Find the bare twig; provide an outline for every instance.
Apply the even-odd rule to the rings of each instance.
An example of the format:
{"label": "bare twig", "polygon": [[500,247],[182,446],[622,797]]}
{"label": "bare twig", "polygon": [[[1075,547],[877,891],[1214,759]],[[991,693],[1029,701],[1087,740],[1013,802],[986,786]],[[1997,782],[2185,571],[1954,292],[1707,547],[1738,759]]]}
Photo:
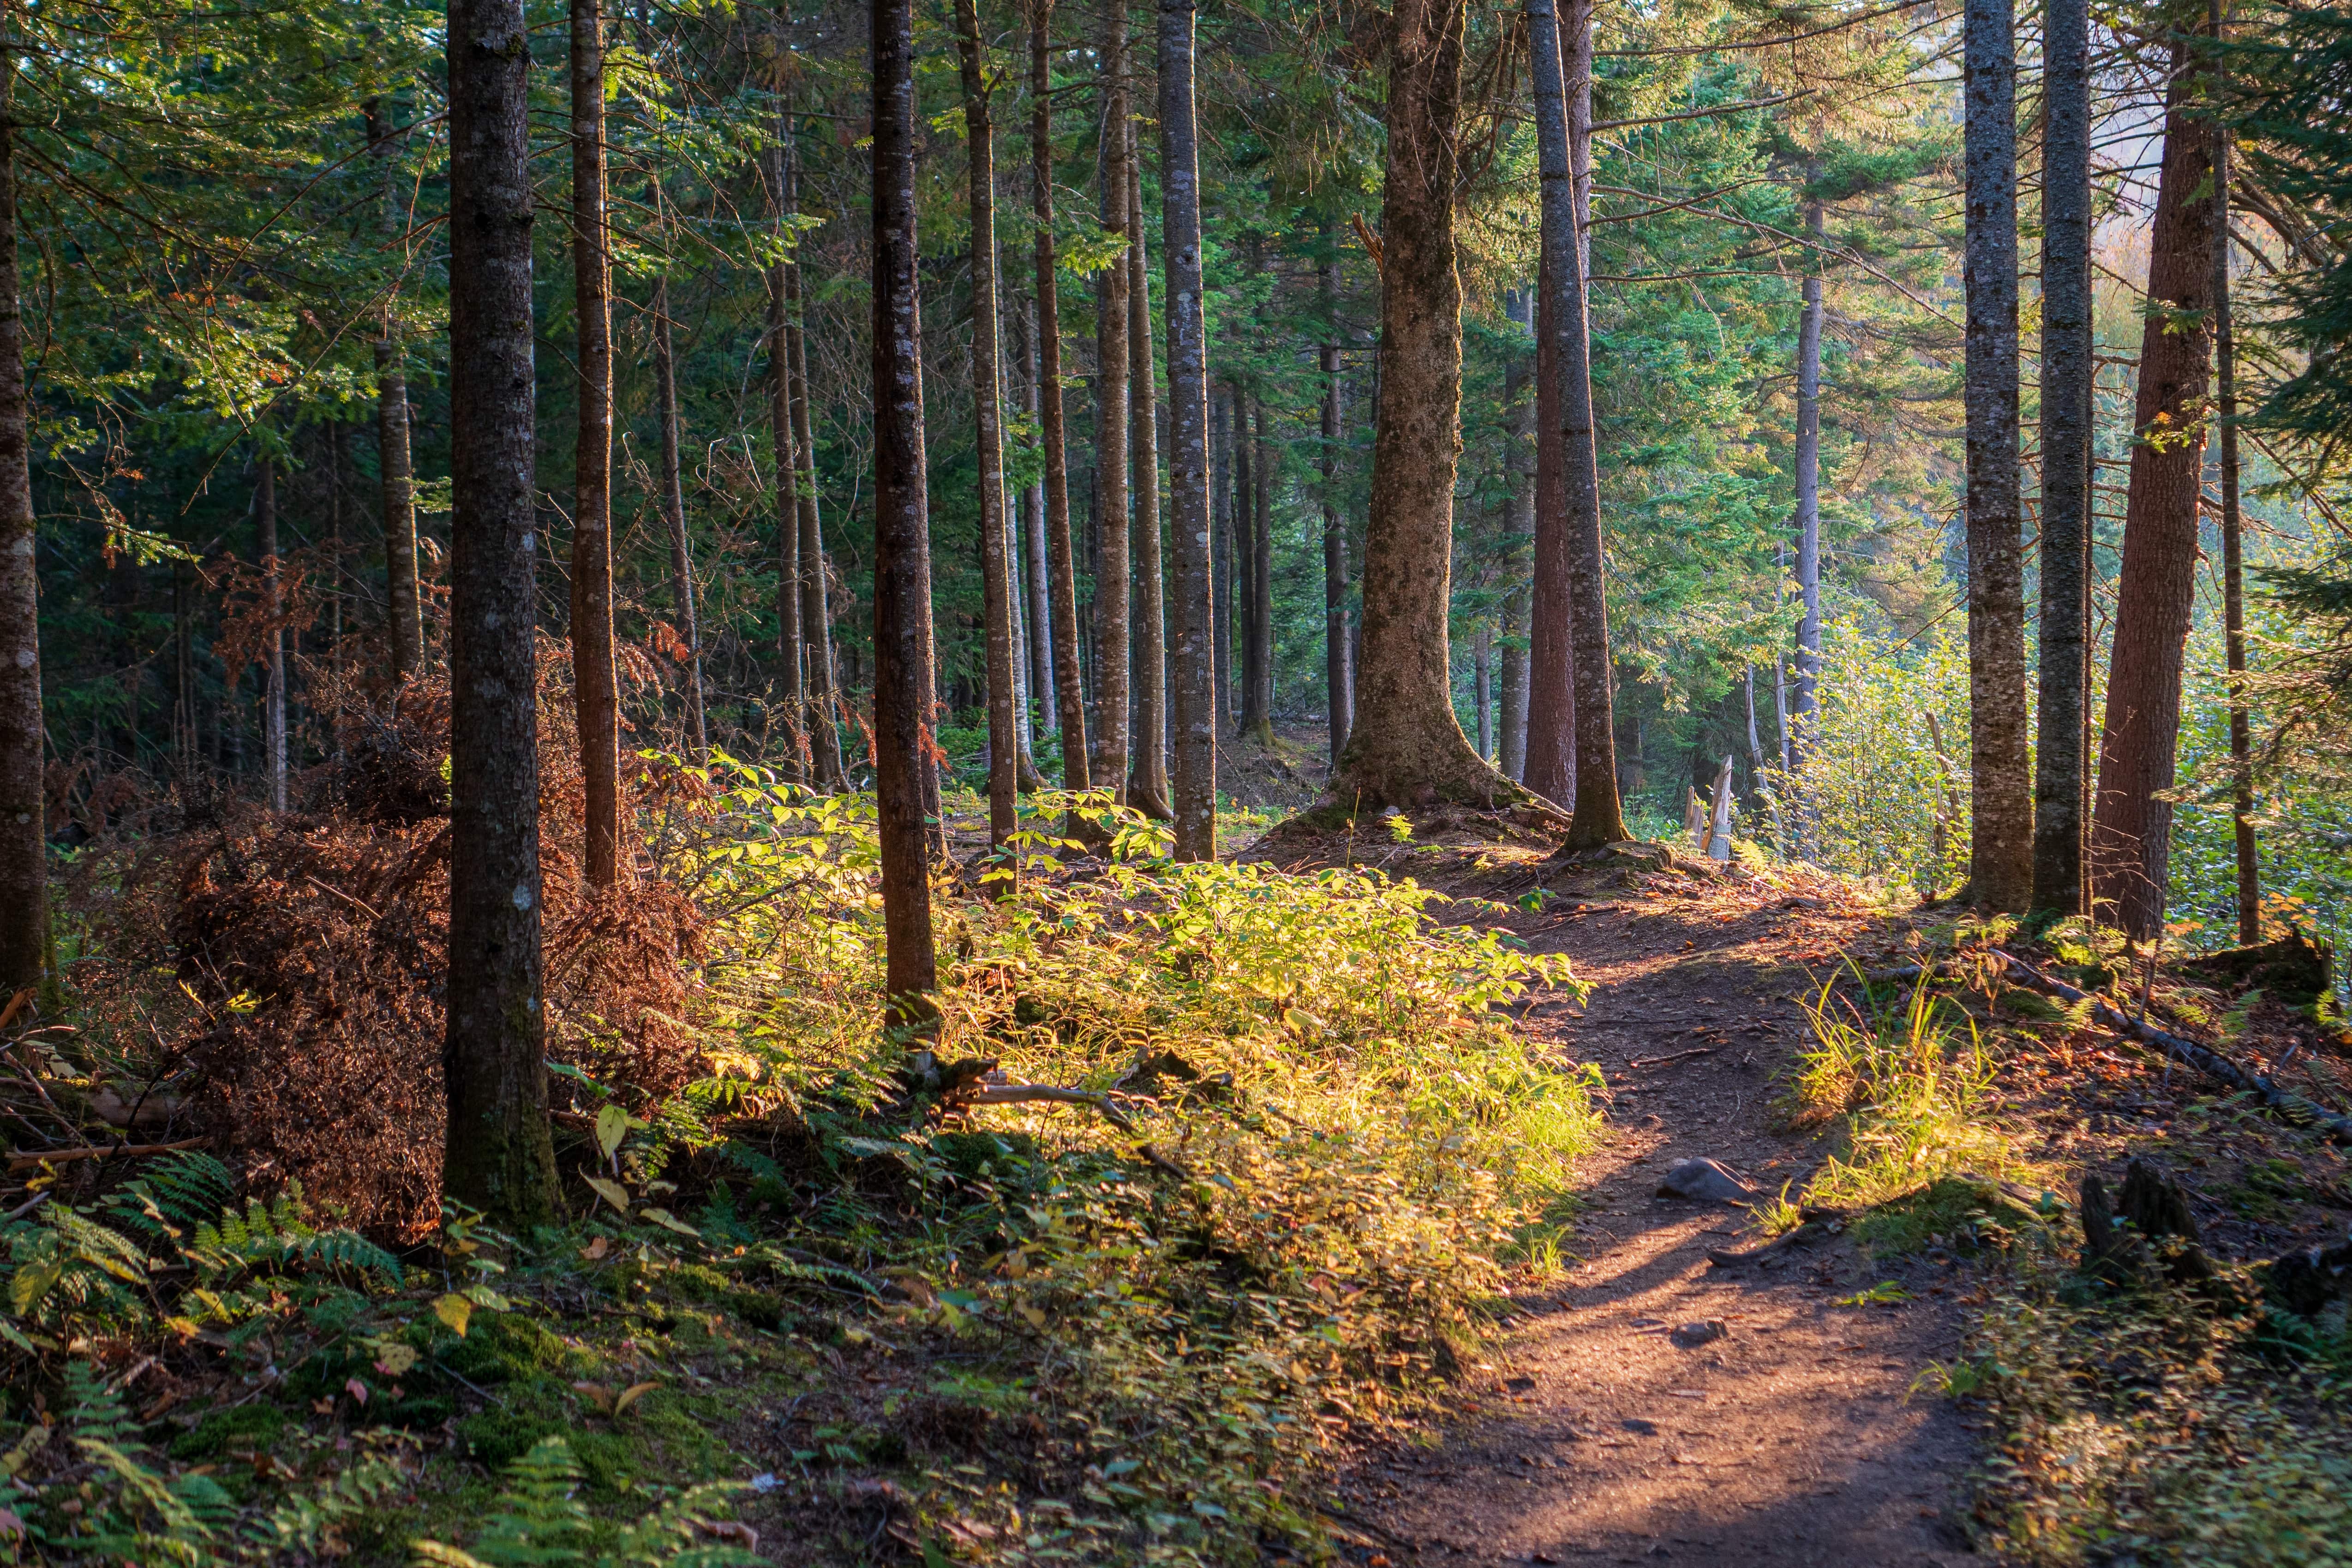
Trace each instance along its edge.
{"label": "bare twig", "polygon": [[956,1097],[957,1106],[1031,1103],[1066,1103],[1088,1106],[1099,1112],[1109,1123],[1124,1131],[1132,1129],[1131,1122],[1105,1093],[1044,1084],[995,1084]]}
{"label": "bare twig", "polygon": [[1715,1053],[1717,1047],[1706,1047],[1689,1050],[1660,1057],[1636,1060],[1627,1063],[1627,1070],[1661,1065]]}
{"label": "bare twig", "polygon": [[120,1155],[136,1157],[210,1145],[213,1140],[206,1136],[163,1144],[93,1145],[49,1151],[9,1152],[5,1162],[10,1168],[48,1163],[60,1163]]}

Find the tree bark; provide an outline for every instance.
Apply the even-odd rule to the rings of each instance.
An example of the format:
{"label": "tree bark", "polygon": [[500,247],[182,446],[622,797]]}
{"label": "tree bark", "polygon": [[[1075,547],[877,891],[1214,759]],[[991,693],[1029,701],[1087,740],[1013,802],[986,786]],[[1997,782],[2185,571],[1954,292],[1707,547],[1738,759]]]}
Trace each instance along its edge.
{"label": "tree bark", "polygon": [[[380,314],[373,354],[377,384],[376,421],[379,449],[381,512],[386,549],[389,643],[395,687],[421,671],[423,659],[423,636],[410,423],[398,320],[389,298]],[[402,237],[406,228],[393,177],[394,134],[383,119],[380,100],[373,99],[364,106],[371,152],[383,161],[383,225],[387,239]]]}
{"label": "tree bark", "polygon": [[[1824,310],[1821,250],[1809,250],[1802,284],[1799,340],[1795,446],[1797,577],[1802,612],[1798,628],[1791,717],[1796,727],[1794,744],[1800,755],[1817,711],[1817,690],[1822,666],[1820,467],[1822,340]],[[1806,231],[1818,247],[1825,230],[1823,203],[1810,198],[1805,204]],[[1809,164],[1809,179],[1819,178],[1818,164]]]}
{"label": "tree bark", "polygon": [[[846,781],[836,710],[839,688],[830,635],[829,587],[825,567],[825,549],[813,438],[813,419],[806,354],[803,275],[797,260],[786,268],[786,327],[793,453],[798,465],[795,498],[803,678],[813,751],[814,780],[822,789],[839,789]],[[795,203],[796,159],[787,140],[785,168],[787,199]]]}
{"label": "tree bark", "polygon": [[[673,324],[667,278],[656,284],[652,303],[658,420],[660,424],[661,507],[671,546],[673,610],[678,620],[677,632],[687,650],[688,679],[687,736],[698,762],[708,754],[709,741],[698,612],[683,494],[680,416],[676,387]],[[609,607],[604,623],[609,631]]]}
{"label": "tree bark", "polygon": [[1442,798],[1490,804],[1519,791],[1475,752],[1454,716],[1450,698],[1448,624],[1453,495],[1456,472],[1461,387],[1461,296],[1454,228],[1465,12],[1462,0],[1398,0],[1393,14],[1381,232],[1384,241],[1381,371],[1362,588],[1362,653],[1357,720],[1331,791],[1334,801],[1349,805],[1416,807]]}
{"label": "tree bark", "polygon": [[613,429],[613,361],[607,243],[604,41],[600,0],[570,0],[570,126],[578,409],[575,434],[574,514],[570,569],[570,636],[577,733],[585,796],[584,872],[592,888],[610,888],[619,878],[618,695],[614,645],[611,519],[611,454]]}
{"label": "tree bark", "polygon": [[[793,418],[790,324],[791,289],[790,264],[781,257],[769,267],[766,281],[767,382],[777,522],[777,580],[775,605],[788,739],[787,777],[804,782],[814,777],[802,616],[803,565],[801,556],[801,481],[803,469]],[[762,172],[780,229],[793,214],[787,152],[788,134],[780,127]]]}
{"label": "tree bark", "polygon": [[[1528,396],[1530,357],[1523,349],[1513,352],[1507,365],[1505,401],[1508,423],[1506,468],[1507,522],[1514,568],[1533,563],[1520,552],[1531,549],[1536,520],[1531,464],[1536,412]],[[1515,585],[1505,600],[1500,706],[1502,770],[1515,781],[1525,782],[1528,748],[1530,664],[1529,653],[1531,587],[1515,569]],[[1514,288],[1506,293],[1507,318],[1524,328],[1530,327],[1530,299],[1527,291]]]}
{"label": "tree bark", "polygon": [[2041,509],[2038,724],[2035,785],[2034,906],[2056,914],[2078,914],[2085,910],[2084,814],[2090,653],[2089,602],[2095,372],[2092,273],[2091,102],[2087,0],[2045,0],[2045,121],[2042,186],[2041,430],[2042,490]]}
{"label": "tree bark", "polygon": [[1135,724],[1129,802],[1157,820],[1171,821],[1167,744],[1167,653],[1158,445],[1158,403],[1150,317],[1148,256],[1141,200],[1139,135],[1131,118],[1126,134],[1127,189],[1129,213],[1130,490],[1133,503],[1135,602],[1133,690]]}
{"label": "tree bark", "polygon": [[1491,628],[1483,622],[1472,635],[1474,711],[1476,732],[1476,747],[1481,756],[1492,759],[1495,756],[1494,718],[1492,700],[1493,651]]}
{"label": "tree bark", "polygon": [[451,801],[444,1192],[521,1234],[555,1218],[558,1190],[547,1112],[543,1035],[535,648],[535,440],[528,27],[520,0],[452,0],[449,19],[450,381],[454,506],[450,565]]}
{"label": "tree bark", "polygon": [[1168,371],[1170,386],[1169,434],[1172,542],[1171,624],[1174,637],[1171,674],[1174,745],[1172,790],[1176,859],[1192,862],[1214,861],[1217,706],[1210,497],[1209,399],[1194,80],[1196,0],[1159,0],[1158,63]]}
{"label": "tree bark", "polygon": [[257,458],[253,507],[267,630],[263,645],[265,789],[271,810],[284,812],[288,805],[287,674],[282,622],[284,611],[278,538],[274,460],[266,455]]}
{"label": "tree bark", "polygon": [[975,0],[956,0],[955,10],[967,141],[972,281],[971,352],[981,533],[989,747],[990,839],[1001,850],[1017,829],[1019,745],[1016,729],[1014,662],[1017,656],[1013,610],[1013,553],[1008,546],[1003,460],[1002,386],[998,360],[998,299],[994,225],[994,166],[983,48]]}
{"label": "tree bark", "polygon": [[1969,567],[1972,899],[1981,908],[2022,914],[2032,897],[2032,809],[2026,722],[2019,432],[2014,16],[2011,0],[1968,0],[1964,19],[1965,89],[1966,507]]}
{"label": "tree bark", "polygon": [[914,1024],[932,1018],[937,975],[929,898],[924,745],[933,695],[928,651],[928,536],[915,170],[915,106],[911,0],[872,0],[872,384],[875,416],[875,716],[880,854],[885,913],[887,997],[894,1022]]}
{"label": "tree bark", "polygon": [[1575,275],[1570,260],[1576,224],[1566,78],[1560,55],[1562,0],[1530,0],[1528,5],[1541,197],[1536,335],[1535,457],[1529,631],[1528,727],[1521,774],[1525,788],[1570,811],[1576,801],[1576,748],[1573,623],[1562,353],[1566,278]]}
{"label": "tree bark", "polygon": [[1339,504],[1339,453],[1342,437],[1342,399],[1341,354],[1338,321],[1339,260],[1332,225],[1326,222],[1324,240],[1327,254],[1318,273],[1324,327],[1319,366],[1324,382],[1321,410],[1321,494],[1328,758],[1335,768],[1344,752],[1353,712],[1353,675],[1347,597],[1349,579],[1345,517]]}
{"label": "tree bark", "polygon": [[1234,394],[1229,388],[1221,393],[1213,393],[1210,413],[1213,462],[1211,481],[1213,554],[1213,678],[1221,722],[1229,726],[1238,722],[1238,711],[1234,677],[1235,598],[1237,574],[1234,498],[1237,489],[1235,444],[1232,437]]}
{"label": "tree bark", "polygon": [[1228,551],[1235,593],[1231,629],[1238,643],[1231,664],[1234,674],[1235,735],[1246,734],[1253,724],[1251,706],[1257,656],[1254,651],[1256,592],[1255,564],[1255,448],[1250,434],[1250,394],[1234,382],[1228,400],[1228,454],[1232,492]]}
{"label": "tree bark", "polygon": [[1125,5],[1118,0],[1102,7],[1097,47],[1103,73],[1099,215],[1107,242],[1122,247],[1119,261],[1097,273],[1096,455],[1095,705],[1091,776],[1094,785],[1125,804],[1129,766],[1130,683],[1130,542],[1129,480],[1129,267],[1123,247],[1130,243],[1124,146],[1130,128],[1127,88],[1127,16]]}
{"label": "tree bark", "polygon": [[2202,465],[2202,417],[2208,389],[2217,216],[2212,198],[2212,134],[2192,57],[2200,44],[2184,40],[2179,46],[2167,106],[2162,170],[2151,232],[2151,262],[2135,413],[2135,429],[2091,852],[2095,899],[2115,910],[2115,923],[2143,941],[2162,931],[2173,804],[2160,797],[2175,784],[2182,664],[2194,594]]}
{"label": "tree bark", "polygon": [[[2253,821],[2254,799],[2250,714],[2246,695],[2247,660],[2235,349],[2229,264],[2229,211],[2231,162],[2227,132],[2214,137],[2213,319],[2215,343],[2221,528],[2223,564],[2225,660],[2229,679],[2229,742],[2232,784],[2232,810],[2238,932],[2241,945],[2253,946],[2263,941],[2259,855]],[[2209,30],[2217,44],[2224,37],[2221,0],[2209,0]]]}
{"label": "tree bark", "polygon": [[[1029,584],[1028,618],[1031,694],[1036,708],[1033,722],[1039,727],[1053,721],[1057,710],[1054,658],[1053,600],[1045,482],[1041,476],[1029,488],[1026,506],[1025,552]],[[1038,363],[1038,337],[1033,310],[1023,319],[1022,357],[1026,410],[1034,426],[1042,428],[1042,402]]]}
{"label": "tree bark", "polygon": [[1275,462],[1266,430],[1266,418],[1263,396],[1254,392],[1248,397],[1251,492],[1249,551],[1250,615],[1245,642],[1245,684],[1240,733],[1269,748],[1274,745],[1275,650],[1272,580],[1271,489]]}
{"label": "tree bark", "polygon": [[1032,172],[1042,438],[1044,444],[1055,687],[1057,694],[1065,790],[1080,791],[1090,788],[1085,702],[1079,659],[1076,573],[1069,503],[1053,211],[1053,165],[1050,24],[1054,0],[1031,0]]}

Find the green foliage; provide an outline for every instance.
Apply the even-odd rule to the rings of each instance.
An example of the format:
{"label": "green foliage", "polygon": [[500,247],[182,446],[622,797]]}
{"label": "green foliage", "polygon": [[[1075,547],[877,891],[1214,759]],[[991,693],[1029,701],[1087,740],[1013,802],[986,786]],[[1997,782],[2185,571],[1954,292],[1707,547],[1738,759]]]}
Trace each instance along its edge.
{"label": "green foliage", "polygon": [[653,1511],[632,1524],[616,1528],[597,1520],[575,1497],[584,1474],[563,1437],[549,1435],[511,1463],[493,1511],[468,1551],[425,1539],[415,1543],[415,1562],[447,1568],[729,1568],[762,1562],[757,1555],[730,1542],[710,1542],[698,1539],[726,1498],[741,1488],[719,1484],[698,1485],[661,1502]]}

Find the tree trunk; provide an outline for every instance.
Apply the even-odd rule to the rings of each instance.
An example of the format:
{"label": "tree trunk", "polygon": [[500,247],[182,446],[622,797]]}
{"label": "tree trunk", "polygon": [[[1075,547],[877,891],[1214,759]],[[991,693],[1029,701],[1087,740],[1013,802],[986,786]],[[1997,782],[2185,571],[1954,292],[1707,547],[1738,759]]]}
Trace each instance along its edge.
{"label": "tree trunk", "polygon": [[2116,924],[2143,941],[2161,933],[2173,803],[2160,797],[2174,786],[2183,658],[2194,593],[2202,464],[2202,415],[2208,387],[2217,215],[2211,195],[2212,135],[2197,72],[2187,57],[2200,46],[2184,40],[2168,98],[2162,171],[2152,226],[2147,316],[2142,342],[2122,555],[2092,844],[2095,899],[2114,908]]}
{"label": "tree trunk", "polygon": [[1330,794],[1339,803],[1414,807],[1444,798],[1486,804],[1517,795],[1518,790],[1475,752],[1454,715],[1449,688],[1448,608],[1461,389],[1461,295],[1454,227],[1465,15],[1462,0],[1398,0],[1393,15],[1381,233],[1384,238],[1381,374],[1362,585],[1362,655],[1356,725]]}
{"label": "tree trunk", "polygon": [[[2244,609],[2240,455],[2238,445],[2235,348],[2229,263],[2230,147],[2226,137],[2214,139],[2213,321],[2215,336],[2221,546],[2223,560],[2225,659],[2229,678],[2229,742],[2232,778],[2232,811],[2239,940],[2251,946],[2263,941],[2259,859],[2253,822],[2254,796],[2245,675],[2248,668]],[[2209,0],[2209,30],[2218,43],[2224,36],[2221,0]]]}
{"label": "tree trunk", "polygon": [[1272,581],[1271,496],[1274,459],[1266,431],[1266,418],[1263,397],[1253,392],[1249,397],[1251,504],[1250,563],[1250,616],[1245,646],[1245,680],[1241,734],[1270,748],[1274,743],[1275,644]]}
{"label": "tree trunk", "polygon": [[[1034,723],[1039,727],[1055,721],[1056,712],[1052,581],[1049,557],[1045,486],[1042,475],[1029,488],[1026,509],[1025,551],[1029,588],[1030,691],[1036,708]],[[1033,309],[1023,320],[1023,365],[1026,410],[1034,428],[1041,423],[1043,403],[1038,365],[1038,337]]]}
{"label": "tree trunk", "polygon": [[618,695],[614,645],[611,519],[611,455],[613,426],[613,360],[606,225],[604,38],[599,0],[570,0],[572,215],[578,391],[572,546],[570,563],[570,634],[577,730],[585,799],[584,873],[592,888],[610,888],[619,878]]}
{"label": "tree trunk", "polygon": [[994,172],[983,45],[974,0],[956,0],[955,9],[967,140],[971,235],[972,299],[971,352],[981,533],[989,748],[990,840],[1000,850],[1017,829],[1019,747],[1015,707],[1013,554],[1008,545],[1003,461],[1002,385],[998,361],[998,299],[993,214]]}
{"label": "tree trunk", "polygon": [[924,745],[933,694],[927,645],[928,539],[915,168],[915,112],[911,0],[872,0],[872,354],[875,424],[875,737],[889,1009],[894,1022],[915,1023],[933,1017],[936,970],[929,884]]}
{"label": "tree trunk", "polygon": [[[780,257],[769,267],[766,281],[767,384],[777,521],[777,581],[775,604],[788,741],[786,777],[807,782],[813,775],[802,609],[803,566],[801,557],[801,481],[803,470],[793,418],[790,323],[792,296],[789,263]],[[791,138],[780,126],[773,147],[763,156],[763,177],[781,231],[793,214],[786,147]]]}
{"label": "tree trunk", "polygon": [[[1531,591],[1521,571],[1515,570],[1515,585],[1505,600],[1500,706],[1502,770],[1515,781],[1525,782],[1528,750]],[[1531,468],[1535,411],[1529,397],[1529,355],[1522,349],[1514,351],[1507,364],[1505,402],[1508,419],[1506,470],[1507,524],[1515,569],[1532,564],[1520,552],[1531,549],[1536,519]],[[1530,299],[1526,290],[1507,290],[1506,316],[1522,328],[1530,326]]]}
{"label": "tree trunk", "polygon": [[[1129,770],[1130,643],[1130,538],[1129,511],[1129,327],[1128,260],[1122,248],[1119,260],[1095,274],[1097,319],[1096,431],[1095,708],[1090,779],[1124,804]],[[1121,0],[1102,8],[1097,48],[1102,72],[1103,117],[1100,136],[1100,219],[1108,246],[1129,243],[1125,147],[1129,120],[1127,87],[1127,14]]]}
{"label": "tree trunk", "polygon": [[[1797,576],[1802,612],[1798,629],[1792,716],[1800,753],[1815,717],[1822,665],[1820,470],[1822,337],[1823,322],[1823,278],[1820,244],[1825,230],[1823,203],[1809,199],[1805,204],[1806,231],[1817,246],[1808,252],[1802,282],[1798,360],[1795,462]],[[1819,179],[1818,162],[1808,165],[1809,179]]]}
{"label": "tree trunk", "polygon": [[445,1068],[447,1104],[444,1192],[522,1236],[557,1214],[557,1183],[547,1111],[543,1031],[535,650],[535,439],[528,26],[520,0],[452,0],[449,57],[449,344],[454,508],[450,560],[451,815]]}
{"label": "tree trunk", "polygon": [[2063,915],[2084,911],[2084,814],[2090,653],[2089,605],[2095,367],[2092,276],[2091,99],[2087,0],[2045,0],[2045,114],[2042,184],[2041,413],[2042,477],[2038,721],[2035,786],[2034,907]]}
{"label": "tree trunk", "polygon": [[1250,396],[1239,384],[1234,384],[1228,402],[1229,424],[1228,436],[1229,470],[1232,481],[1231,533],[1227,542],[1235,591],[1232,630],[1239,644],[1231,664],[1235,675],[1236,735],[1245,734],[1252,726],[1251,697],[1254,690],[1256,656],[1254,648],[1255,616],[1255,448],[1250,435],[1249,414]]}
{"label": "tree trunk", "polygon": [[1527,741],[1520,777],[1528,789],[1570,811],[1576,800],[1576,741],[1568,474],[1561,361],[1567,279],[1578,275],[1570,264],[1576,222],[1566,79],[1560,54],[1560,0],[1530,0],[1528,5],[1541,195],[1536,336],[1536,436]]}
{"label": "tree trunk", "polygon": [[1076,575],[1069,503],[1053,211],[1053,166],[1050,24],[1054,0],[1031,0],[1032,170],[1042,440],[1045,447],[1046,527],[1049,553],[1054,683],[1057,695],[1065,790],[1080,791],[1089,787],[1085,701],[1079,659]]}
{"label": "tree trunk", "polygon": [[274,460],[264,455],[257,459],[253,510],[256,523],[257,549],[261,575],[266,633],[263,644],[263,726],[266,793],[271,810],[284,812],[288,808],[287,674],[282,622],[284,612],[278,538]]}
{"label": "tree trunk", "polygon": [[0,48],[0,995],[41,985],[47,955],[46,805],[44,727],[39,658],[36,515],[29,476],[30,422],[23,350],[12,118],[16,57]]}
{"label": "tree trunk", "polygon": [[[656,283],[652,304],[658,421],[660,424],[661,507],[671,546],[673,610],[678,620],[677,632],[687,650],[688,675],[687,736],[698,763],[708,754],[709,741],[698,612],[683,495],[680,417],[676,388],[673,328],[667,278]],[[609,630],[609,609],[604,622]]]}
{"label": "tree trunk", "polygon": [[1215,820],[1217,698],[1211,531],[1208,378],[1194,81],[1196,0],[1160,0],[1158,25],[1159,119],[1160,126],[1171,476],[1173,653],[1171,670],[1174,745],[1171,807],[1175,823],[1174,856],[1182,862],[1215,860]]}
{"label": "tree trunk", "polygon": [[1237,723],[1234,646],[1235,592],[1239,568],[1236,561],[1234,499],[1237,487],[1234,443],[1232,438],[1234,395],[1230,388],[1221,393],[1213,393],[1210,413],[1213,458],[1211,483],[1213,556],[1213,678],[1221,722],[1228,726]]}
{"label": "tree trunk", "polygon": [[[813,439],[813,418],[806,355],[803,290],[801,267],[795,260],[786,269],[786,329],[793,451],[797,465],[795,497],[803,680],[813,749],[814,780],[821,789],[838,789],[846,782],[836,711],[839,687],[830,636],[829,587],[825,568],[825,549]],[[796,206],[796,159],[787,115],[784,172],[787,201]]]}
{"label": "tree trunk", "polygon": [[1474,712],[1476,729],[1476,747],[1481,755],[1491,759],[1495,755],[1494,721],[1492,700],[1492,636],[1490,627],[1483,622],[1473,634]]}
{"label": "tree trunk", "polygon": [[2014,16],[2010,0],[1968,0],[1964,23],[1965,81],[1966,508],[1969,567],[1972,899],[1981,908],[2023,914],[2031,902],[2032,828],[2026,724],[2019,434]]}
{"label": "tree trunk", "polygon": [[1125,153],[1129,235],[1130,479],[1134,522],[1135,629],[1133,642],[1135,731],[1129,802],[1157,820],[1171,821],[1167,743],[1167,654],[1158,444],[1158,402],[1150,319],[1148,257],[1140,189],[1139,134],[1131,118],[1127,128]]}
{"label": "tree trunk", "polygon": [[1344,752],[1353,711],[1353,676],[1347,598],[1349,578],[1345,517],[1339,504],[1339,455],[1343,420],[1341,360],[1338,319],[1339,259],[1332,225],[1326,222],[1324,238],[1326,252],[1318,277],[1324,323],[1319,366],[1324,382],[1321,413],[1321,492],[1328,758],[1335,768]]}
{"label": "tree trunk", "polygon": [[[422,670],[423,638],[410,425],[398,320],[389,299],[379,316],[373,355],[377,383],[376,420],[379,448],[382,522],[386,544],[388,627],[394,686]],[[383,160],[383,224],[388,238],[404,235],[405,225],[393,176],[394,135],[383,117],[380,100],[371,99],[364,107],[372,152]]]}

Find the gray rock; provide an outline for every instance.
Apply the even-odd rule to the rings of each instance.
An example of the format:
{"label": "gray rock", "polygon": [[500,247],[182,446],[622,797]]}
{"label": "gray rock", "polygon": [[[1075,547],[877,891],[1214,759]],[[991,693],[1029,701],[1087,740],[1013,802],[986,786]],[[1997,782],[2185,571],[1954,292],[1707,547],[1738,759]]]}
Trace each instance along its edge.
{"label": "gray rock", "polygon": [[1708,1319],[1684,1324],[1675,1330],[1669,1337],[1674,1343],[1683,1348],[1694,1348],[1727,1336],[1729,1330],[1723,1320]]}
{"label": "gray rock", "polygon": [[1696,1201],[1716,1201],[1745,1205],[1757,1197],[1757,1191],[1713,1159],[1696,1158],[1681,1161],[1669,1169],[1655,1192],[1658,1197],[1683,1198]]}

